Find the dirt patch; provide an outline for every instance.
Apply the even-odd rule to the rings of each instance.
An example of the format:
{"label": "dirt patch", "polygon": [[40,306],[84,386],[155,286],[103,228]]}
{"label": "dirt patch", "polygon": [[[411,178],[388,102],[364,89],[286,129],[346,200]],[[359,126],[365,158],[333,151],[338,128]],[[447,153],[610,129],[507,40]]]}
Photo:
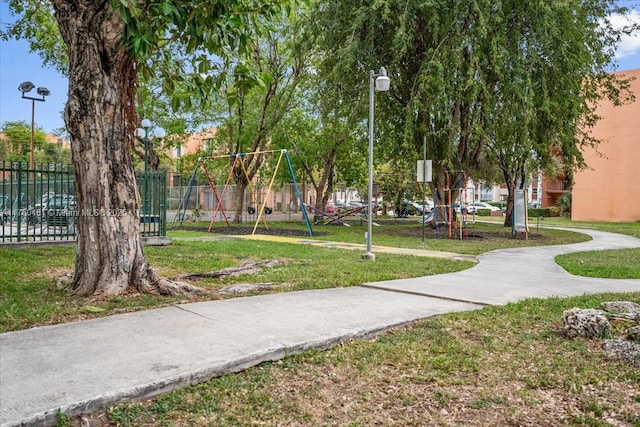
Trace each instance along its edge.
{"label": "dirt patch", "polygon": [[[489,241],[500,241],[513,239],[510,228],[506,227],[490,231],[477,229],[471,225],[462,229],[462,239],[467,239]],[[423,231],[422,226],[416,225],[413,221],[402,224],[395,220],[375,220],[378,225],[401,225],[400,227],[388,228],[383,232],[386,235],[415,238],[421,238]],[[307,230],[282,228],[273,228],[257,227],[256,234],[290,237],[308,237]],[[229,227],[214,227],[210,232],[215,234],[234,235],[249,235],[253,233],[253,226],[235,226]],[[424,234],[426,239],[449,238],[449,228],[445,225],[436,228],[429,226],[424,227]],[[329,236],[333,234],[331,230],[336,227],[342,227],[336,223],[326,225],[314,225],[313,230],[313,236]],[[528,240],[539,241],[547,240],[545,236],[530,232],[528,236]],[[459,239],[461,234],[459,228],[453,226],[451,233],[451,239]],[[207,227],[193,228],[189,226],[188,230],[193,231],[208,232]],[[361,225],[360,221],[356,220],[351,221],[347,220],[352,226]]]}
{"label": "dirt patch", "polygon": [[[210,232],[207,227],[200,227],[194,228],[195,227],[184,228],[190,231],[207,232],[216,234],[233,235],[251,235],[253,232],[253,226],[234,226],[230,227],[218,227],[212,228]],[[272,228],[258,227],[254,234],[258,234],[279,236],[304,237],[308,237],[308,233],[307,230],[279,228]],[[314,230],[313,229],[313,234],[315,236],[330,235],[331,233]]]}

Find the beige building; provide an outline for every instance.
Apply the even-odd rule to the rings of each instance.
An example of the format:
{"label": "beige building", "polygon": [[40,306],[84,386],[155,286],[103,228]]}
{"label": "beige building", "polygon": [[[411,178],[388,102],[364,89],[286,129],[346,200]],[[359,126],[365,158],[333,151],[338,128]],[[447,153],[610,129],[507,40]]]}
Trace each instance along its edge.
{"label": "beige building", "polygon": [[598,113],[602,118],[593,130],[593,136],[604,141],[595,149],[589,149],[584,152],[587,169],[575,173],[572,194],[572,221],[602,221],[619,222],[640,221],[640,68],[619,73],[636,78],[631,84],[631,89],[636,98],[635,102],[614,108],[611,102],[603,102],[598,108]]}
{"label": "beige building", "polygon": [[210,144],[212,144],[217,132],[217,128],[208,128],[196,133],[189,135],[184,144],[181,144],[173,148],[172,152],[170,153],[170,157],[174,159],[180,158],[181,156],[196,153],[199,149],[208,150]]}

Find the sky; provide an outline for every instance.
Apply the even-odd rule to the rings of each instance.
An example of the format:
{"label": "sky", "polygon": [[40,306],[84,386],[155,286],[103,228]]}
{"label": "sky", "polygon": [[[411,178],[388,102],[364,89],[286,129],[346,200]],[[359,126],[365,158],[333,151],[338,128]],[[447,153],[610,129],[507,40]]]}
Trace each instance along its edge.
{"label": "sky", "polygon": [[[32,101],[22,99],[18,87],[23,82],[28,80],[34,83],[36,87],[47,87],[51,94],[42,102],[35,102],[35,125],[48,133],[52,133],[57,129],[64,128],[62,113],[65,104],[68,84],[66,78],[53,69],[44,67],[41,58],[36,54],[31,52],[28,43],[22,40],[18,41],[12,40],[8,41],[0,40],[0,125],[8,121],[22,121],[31,122],[31,113]],[[633,38],[629,37],[624,38],[616,51],[617,71],[640,69],[640,33]],[[619,0],[618,3],[632,9],[631,18],[640,25],[640,0]],[[0,5],[0,26],[15,20],[8,11],[6,0],[1,0]],[[624,25],[624,20],[616,17],[613,24]]]}

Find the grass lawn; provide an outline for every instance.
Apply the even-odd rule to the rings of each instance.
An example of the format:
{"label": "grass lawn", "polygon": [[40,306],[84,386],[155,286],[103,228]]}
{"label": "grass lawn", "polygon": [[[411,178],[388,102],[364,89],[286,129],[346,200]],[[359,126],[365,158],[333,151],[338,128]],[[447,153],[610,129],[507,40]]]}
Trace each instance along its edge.
{"label": "grass lawn", "polygon": [[640,292],[621,295],[600,295],[569,298],[532,299],[500,307],[487,307],[478,311],[443,315],[402,328],[373,340],[352,342],[323,352],[312,351],[166,394],[145,402],[116,405],[100,416],[120,426],[162,425],[179,426],[207,425],[224,426],[263,425],[330,426],[371,426],[375,425],[414,426],[440,425],[445,426],[640,426],[640,371],[635,367],[605,360],[598,340],[566,340],[559,335],[562,311],[573,307],[594,308],[602,301],[625,299],[640,302]]}
{"label": "grass lawn", "polygon": [[[363,262],[356,251],[269,242],[240,240],[206,242],[177,242],[167,247],[149,247],[145,250],[151,262],[163,276],[170,277],[188,273],[209,272],[236,265],[246,260],[288,259],[283,265],[263,270],[260,274],[216,279],[205,279],[192,283],[212,291],[237,283],[266,283],[276,282],[281,285],[276,291],[326,288],[358,285],[365,282],[444,273],[469,268],[474,262],[384,254],[379,254],[375,263]],[[154,308],[186,301],[186,297],[164,297],[148,295],[130,294],[108,298],[81,298],[69,296],[56,285],[56,278],[64,272],[73,270],[74,247],[35,247],[27,249],[0,249],[0,266],[5,283],[0,289],[0,330],[5,331],[22,329],[38,325],[57,323],[148,308]],[[188,301],[228,298],[228,294],[213,292],[199,297],[189,297]]]}
{"label": "grass lawn", "polygon": [[[438,258],[428,258],[378,253],[375,263],[363,262],[358,251],[259,241],[235,240],[206,241],[176,241],[168,247],[149,247],[145,250],[152,264],[162,276],[173,277],[183,274],[207,272],[237,265],[246,260],[259,260],[284,258],[288,261],[277,267],[263,270],[260,274],[221,279],[198,280],[197,284],[213,293],[199,297],[190,297],[188,301],[231,297],[214,291],[230,284],[276,282],[281,286],[270,292],[350,286],[368,282],[429,275],[457,271],[471,267],[474,263]],[[68,296],[57,283],[56,278],[73,270],[74,246],[57,246],[56,247],[0,248],[0,269],[3,273],[3,284],[0,288],[0,331],[4,332],[42,325],[66,322],[131,311],[159,307],[187,301],[186,297],[163,297],[150,295],[130,294],[109,298],[81,298]],[[484,225],[473,230],[479,235],[481,231],[486,238],[452,239],[427,239],[426,249],[475,254],[498,248],[542,244],[559,244],[586,240],[584,235],[564,231],[544,230],[529,241],[513,239],[502,226]],[[406,222],[375,227],[374,243],[379,245],[421,248],[421,225]],[[365,224],[350,227],[332,226],[315,227],[314,239],[364,243]],[[305,235],[305,228],[301,221],[275,221],[269,224],[272,233]],[[198,230],[206,229],[208,223],[191,223],[189,228],[169,233],[176,237],[212,235]]]}

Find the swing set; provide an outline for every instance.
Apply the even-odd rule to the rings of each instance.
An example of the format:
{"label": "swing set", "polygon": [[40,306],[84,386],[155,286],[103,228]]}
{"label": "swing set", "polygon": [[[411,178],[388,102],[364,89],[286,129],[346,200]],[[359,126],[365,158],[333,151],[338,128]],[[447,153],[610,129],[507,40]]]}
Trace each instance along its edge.
{"label": "swing set", "polygon": [[[312,231],[302,196],[300,192],[287,149],[279,150],[269,150],[246,153],[233,153],[226,155],[209,156],[199,158],[190,180],[189,188],[177,214],[180,218],[180,225],[183,224],[192,190],[195,185],[197,172],[201,169],[205,175],[216,201],[215,209],[207,231],[211,232],[217,218],[220,214],[229,228],[231,224],[223,205],[223,200],[232,182],[235,170],[239,168],[247,182],[247,188],[250,192],[253,205],[248,208],[248,213],[258,213],[251,235],[255,235],[258,225],[262,221],[266,229],[269,229],[264,213],[270,213],[271,208],[267,207],[267,201],[271,193],[276,176],[284,158],[287,165],[303,215],[309,236],[312,237]],[[255,183],[250,178],[243,160],[248,156],[264,155],[279,154],[274,172],[270,179],[266,193],[262,202],[259,201],[258,194]],[[207,166],[207,162],[223,159],[230,161],[230,165],[224,185],[220,189]]]}

